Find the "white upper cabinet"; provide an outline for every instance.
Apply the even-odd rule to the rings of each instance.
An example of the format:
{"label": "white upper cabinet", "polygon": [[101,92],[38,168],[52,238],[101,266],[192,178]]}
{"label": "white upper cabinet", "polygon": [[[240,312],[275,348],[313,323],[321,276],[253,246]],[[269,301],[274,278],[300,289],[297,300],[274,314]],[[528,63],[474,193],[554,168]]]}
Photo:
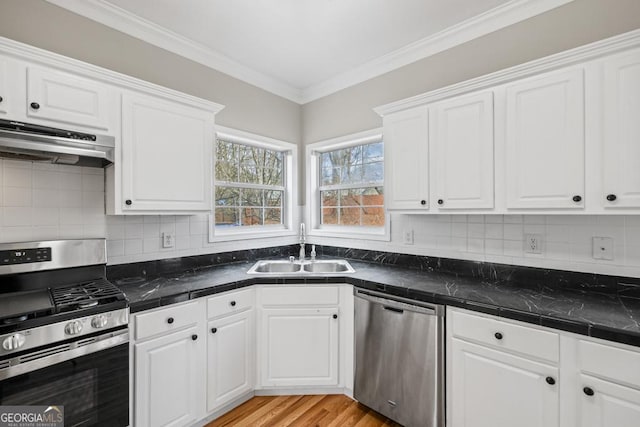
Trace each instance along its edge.
{"label": "white upper cabinet", "polygon": [[506,110],[505,115],[506,139],[506,201],[508,209],[561,209],[584,208],[585,176],[584,93],[584,73],[582,67],[546,74],[514,83],[506,86]]}
{"label": "white upper cabinet", "polygon": [[606,208],[640,208],[640,169],[637,162],[640,157],[640,50],[635,52],[607,59],[604,63],[604,83],[603,92],[604,102],[603,113],[604,117],[603,126],[603,193],[601,197],[601,203]]}
{"label": "white upper cabinet", "polygon": [[8,92],[9,91],[8,72],[9,74],[8,65],[8,61],[6,58],[0,57],[0,117],[4,116],[8,111],[8,106],[11,98]]}
{"label": "white upper cabinet", "polygon": [[213,166],[212,157],[212,150],[215,138],[214,129],[214,113],[157,97],[130,92],[125,92],[122,101],[122,194],[120,205],[123,213],[132,212],[142,213],[152,211],[179,212],[211,211],[210,199],[212,191],[211,170]]}
{"label": "white upper cabinet", "polygon": [[26,114],[27,118],[61,123],[60,126],[69,125],[75,125],[91,128],[105,132],[113,131],[113,126],[110,122],[115,115],[115,88],[100,83],[96,81],[61,71],[33,66],[27,66],[27,85]]}
{"label": "white upper cabinet", "polygon": [[392,210],[425,210],[429,209],[428,133],[428,109],[425,105],[385,116],[383,120],[383,133],[385,152],[385,200],[386,208]]}
{"label": "white upper cabinet", "polygon": [[489,209],[494,207],[494,147],[493,124],[493,92],[485,92],[468,96],[459,97],[434,105],[431,110],[431,169],[433,174],[435,189],[433,198],[436,202],[433,206],[441,210],[452,209]]}

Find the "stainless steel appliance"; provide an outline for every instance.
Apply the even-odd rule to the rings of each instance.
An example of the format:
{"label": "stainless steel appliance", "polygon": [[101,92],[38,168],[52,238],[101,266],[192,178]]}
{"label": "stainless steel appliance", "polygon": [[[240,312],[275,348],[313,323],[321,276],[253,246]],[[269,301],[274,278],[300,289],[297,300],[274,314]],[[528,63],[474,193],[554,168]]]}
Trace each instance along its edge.
{"label": "stainless steel appliance", "polygon": [[114,159],[115,138],[111,136],[92,134],[8,120],[0,119],[0,157],[22,160],[36,161],[94,167],[104,167],[112,163]]}
{"label": "stainless steel appliance", "polygon": [[0,405],[64,405],[65,426],[86,426],[93,425],[121,427],[129,425],[129,364],[128,303],[124,294],[106,279],[106,243],[104,239],[91,239],[0,244]]}
{"label": "stainless steel appliance", "polygon": [[356,400],[406,427],[444,427],[444,306],[425,304],[406,299],[391,297],[371,291],[355,290],[355,377],[354,396]]}

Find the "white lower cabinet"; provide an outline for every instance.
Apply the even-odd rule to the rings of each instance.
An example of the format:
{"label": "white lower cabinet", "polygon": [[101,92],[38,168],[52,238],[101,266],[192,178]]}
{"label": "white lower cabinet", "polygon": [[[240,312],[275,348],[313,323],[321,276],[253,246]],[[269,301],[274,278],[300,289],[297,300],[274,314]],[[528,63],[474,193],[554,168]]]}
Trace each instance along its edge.
{"label": "white lower cabinet", "polygon": [[135,345],[135,427],[186,426],[201,418],[204,398],[204,338],[198,325]]}
{"label": "white lower cabinet", "polygon": [[559,426],[559,396],[557,380],[558,368],[535,362],[527,358],[511,355],[503,351],[494,350],[453,338],[451,347],[452,351],[451,378],[451,419],[449,425],[455,427],[553,427]]}
{"label": "white lower cabinet", "polygon": [[209,321],[207,335],[207,411],[212,412],[237,398],[253,390],[254,384],[255,343],[254,336],[254,310],[250,310]]}
{"label": "white lower cabinet", "polygon": [[[453,308],[447,308],[447,427],[636,427],[640,418],[640,352],[638,348],[558,331]],[[553,340],[549,334],[557,334],[561,341]],[[526,340],[519,339],[524,335]]]}
{"label": "white lower cabinet", "polygon": [[338,326],[339,322],[338,307],[334,308],[299,308],[263,309],[261,315],[261,345],[260,350],[261,382],[263,386],[338,386],[338,367],[339,345]]}

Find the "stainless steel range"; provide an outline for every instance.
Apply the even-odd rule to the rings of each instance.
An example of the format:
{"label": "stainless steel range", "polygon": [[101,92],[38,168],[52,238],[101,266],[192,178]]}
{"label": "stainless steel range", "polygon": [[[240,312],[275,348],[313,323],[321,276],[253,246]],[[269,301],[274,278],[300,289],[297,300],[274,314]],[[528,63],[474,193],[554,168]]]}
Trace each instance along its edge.
{"label": "stainless steel range", "polygon": [[106,243],[104,239],[90,239],[0,244],[0,405],[51,405],[64,406],[65,426],[92,425],[127,426],[129,399],[128,303],[124,294],[106,279]]}

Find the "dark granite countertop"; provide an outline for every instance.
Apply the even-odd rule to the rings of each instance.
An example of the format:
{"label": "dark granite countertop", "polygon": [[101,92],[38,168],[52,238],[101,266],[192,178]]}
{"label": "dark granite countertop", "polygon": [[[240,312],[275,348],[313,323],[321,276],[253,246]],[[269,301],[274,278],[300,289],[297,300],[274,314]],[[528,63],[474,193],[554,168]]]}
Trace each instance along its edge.
{"label": "dark granite countertop", "polygon": [[134,277],[113,280],[126,294],[129,299],[132,313],[256,284],[278,284],[347,283],[355,286],[422,301],[449,305],[617,342],[640,346],[640,299],[622,297],[620,292],[599,291],[598,286],[580,287],[568,287],[550,286],[544,277],[522,282],[504,278],[504,274],[492,271],[479,277],[465,276],[436,270],[432,268],[413,268],[349,259],[356,273],[327,277],[305,275],[301,276],[276,277],[247,275],[246,271],[254,264],[246,261],[193,269],[184,272],[163,274],[152,278]]}

